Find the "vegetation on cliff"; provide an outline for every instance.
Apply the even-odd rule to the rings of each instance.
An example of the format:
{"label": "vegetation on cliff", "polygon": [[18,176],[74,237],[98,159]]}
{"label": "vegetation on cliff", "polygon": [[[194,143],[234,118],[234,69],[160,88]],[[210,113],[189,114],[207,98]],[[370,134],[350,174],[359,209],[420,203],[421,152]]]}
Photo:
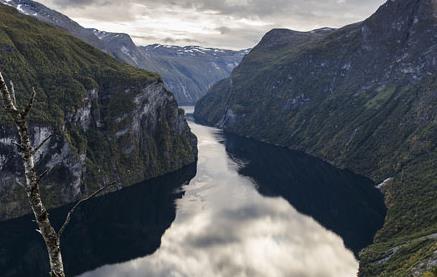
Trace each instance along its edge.
{"label": "vegetation on cliff", "polygon": [[[97,184],[114,179],[125,185],[134,183],[175,170],[196,160],[195,137],[191,133],[182,113],[178,108],[173,95],[167,91],[158,75],[123,64],[62,30],[20,14],[13,8],[0,5],[0,68],[6,80],[14,82],[19,106],[31,96],[27,94],[33,87],[39,92],[30,121],[32,140],[36,142],[48,135],[54,136],[36,159],[40,169],[52,168],[42,189],[44,197],[48,199],[51,207],[70,202],[95,189]],[[0,219],[22,214],[29,209],[15,181],[15,174],[23,171],[12,142],[17,137],[6,114],[0,113],[0,198],[2,205],[0,209]]]}
{"label": "vegetation on cliff", "polygon": [[195,114],[196,119],[207,124],[218,125],[231,132],[295,149],[299,149],[370,177],[379,182],[386,180],[382,189],[385,193],[388,211],[384,227],[377,233],[374,243],[361,253],[360,276],[418,276],[430,269],[437,260],[437,173],[435,169],[437,158],[437,66],[436,62],[437,4],[435,0],[387,1],[370,19],[335,30],[327,30],[304,33],[281,30],[272,30],[234,71],[230,78],[219,83],[196,105]]}

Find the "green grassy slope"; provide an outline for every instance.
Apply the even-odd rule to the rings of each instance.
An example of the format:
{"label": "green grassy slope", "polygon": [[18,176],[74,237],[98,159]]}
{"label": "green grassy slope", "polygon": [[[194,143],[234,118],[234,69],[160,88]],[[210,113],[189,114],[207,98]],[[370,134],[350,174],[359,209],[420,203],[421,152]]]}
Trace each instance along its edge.
{"label": "green grassy slope", "polygon": [[[15,9],[0,4],[0,69],[6,79],[14,82],[19,104],[23,104],[28,98],[32,87],[38,91],[37,101],[31,116],[31,125],[37,127],[46,127],[56,134],[56,139],[51,140],[49,154],[42,158],[40,167],[44,168],[57,157],[64,155],[64,161],[57,161],[53,171],[44,184],[51,189],[44,192],[54,206],[75,200],[78,188],[69,187],[76,174],[80,174],[80,194],[85,194],[99,184],[112,179],[127,185],[177,169],[195,160],[195,141],[172,94],[165,90],[159,76],[118,62],[109,56],[63,31],[30,17],[19,14]],[[8,217],[8,213],[22,213],[24,202],[18,188],[8,180],[11,172],[20,171],[20,164],[15,156],[5,164],[1,173],[6,175],[2,177],[1,200],[11,205],[10,209],[4,207],[0,209],[0,218]],[[0,112],[0,137],[7,138],[13,136],[12,127],[6,115]],[[10,154],[11,149],[0,143],[0,154]]]}
{"label": "green grassy slope", "polygon": [[48,111],[46,115],[34,116],[44,120],[51,120],[62,117],[59,110],[49,108],[50,105],[59,106],[68,110],[79,104],[85,94],[85,90],[97,87],[96,79],[108,80],[115,82],[129,81],[138,83],[152,81],[158,79],[158,75],[137,69],[117,62],[102,52],[72,37],[62,30],[55,28],[26,16],[18,14],[14,9],[0,5],[0,22],[1,68],[6,78],[15,81],[17,92],[26,94],[18,98],[24,100],[32,86],[41,91],[39,98],[49,101],[38,101],[40,105],[44,103],[44,108],[38,109]]}
{"label": "green grassy slope", "polygon": [[[388,212],[384,226],[375,237],[375,243],[361,253],[361,276],[420,276],[437,261],[437,241],[433,234],[437,234],[437,172],[434,165],[437,159],[437,66],[435,62],[437,38],[437,20],[436,16],[437,4],[435,0],[406,0],[402,1],[389,1],[379,9],[377,13],[364,22],[351,25],[329,33],[326,37],[303,44],[291,41],[286,47],[272,47],[268,49],[262,44],[256,47],[233,73],[231,78],[216,85],[196,106],[195,117],[204,123],[222,126],[228,131],[304,151],[330,161],[340,167],[346,167],[380,182],[390,177],[395,178],[384,187]],[[268,53],[268,58],[263,57],[263,53]]]}

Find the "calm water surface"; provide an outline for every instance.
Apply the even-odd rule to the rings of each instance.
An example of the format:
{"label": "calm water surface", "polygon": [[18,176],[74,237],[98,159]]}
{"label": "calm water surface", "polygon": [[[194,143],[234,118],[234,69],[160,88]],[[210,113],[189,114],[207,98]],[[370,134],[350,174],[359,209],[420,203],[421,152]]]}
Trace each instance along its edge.
{"label": "calm water surface", "polygon": [[[356,276],[358,263],[354,254],[370,242],[375,231],[382,223],[385,211],[379,192],[374,189],[372,181],[347,171],[339,170],[319,160],[303,154],[223,133],[219,130],[189,122],[192,130],[198,138],[199,156],[197,168],[193,165],[182,170],[94,200],[80,210],[66,236],[64,249],[67,271],[72,275],[84,277],[155,276],[195,277],[224,276],[246,276],[347,277]],[[43,276],[46,271],[44,250],[36,233],[21,230],[33,230],[29,216],[18,219],[0,224],[0,256],[0,270],[8,276]],[[61,208],[51,212],[54,217],[61,217],[66,210]]]}

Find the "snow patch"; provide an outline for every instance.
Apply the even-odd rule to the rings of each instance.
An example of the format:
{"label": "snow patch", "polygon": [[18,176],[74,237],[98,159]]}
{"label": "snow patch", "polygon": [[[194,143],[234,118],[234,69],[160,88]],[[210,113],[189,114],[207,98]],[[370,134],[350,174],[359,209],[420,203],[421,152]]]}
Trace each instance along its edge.
{"label": "snow patch", "polygon": [[21,7],[24,6],[22,4],[18,4],[16,9],[23,14],[27,15],[31,15]]}

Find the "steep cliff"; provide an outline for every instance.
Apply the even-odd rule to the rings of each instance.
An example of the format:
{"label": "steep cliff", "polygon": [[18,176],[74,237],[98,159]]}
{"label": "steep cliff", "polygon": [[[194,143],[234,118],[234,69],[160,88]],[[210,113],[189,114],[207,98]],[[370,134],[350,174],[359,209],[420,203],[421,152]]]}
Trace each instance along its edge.
{"label": "steep cliff", "polygon": [[[120,187],[128,185],[178,169],[195,161],[197,152],[195,136],[189,130],[182,111],[178,109],[174,96],[166,90],[159,76],[118,62],[114,59],[63,31],[19,13],[14,9],[0,4],[0,68],[6,79],[14,82],[19,102],[23,102],[29,97],[32,86],[38,91],[37,103],[31,117],[32,142],[36,145],[50,135],[54,135],[36,157],[40,170],[52,169],[43,182],[44,197],[52,207],[70,202],[92,191],[105,182],[116,180]],[[28,208],[24,192],[15,178],[22,175],[22,166],[13,142],[17,139],[14,128],[5,114],[0,112],[0,213],[0,220],[26,213]]]}
{"label": "steep cliff", "polygon": [[196,106],[195,115],[196,119],[208,124],[221,126],[228,131],[296,149],[302,150],[370,177],[379,182],[386,180],[382,188],[385,193],[388,212],[384,226],[377,235],[374,244],[362,252],[360,275],[365,276],[418,276],[437,264],[436,250],[437,216],[437,174],[434,167],[437,154],[437,0],[389,0],[367,20],[335,30],[325,30],[322,35],[316,35],[321,30],[302,34],[290,31],[276,30],[270,32],[233,72],[230,78],[219,83]]}

